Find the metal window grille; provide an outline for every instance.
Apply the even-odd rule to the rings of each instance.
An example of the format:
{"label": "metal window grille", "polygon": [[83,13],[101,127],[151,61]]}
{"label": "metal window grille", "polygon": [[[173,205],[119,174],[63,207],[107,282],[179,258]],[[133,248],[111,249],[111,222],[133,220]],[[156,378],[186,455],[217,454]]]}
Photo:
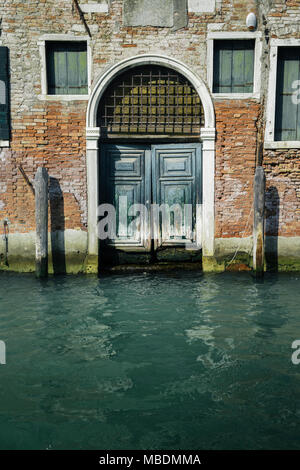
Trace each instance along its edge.
{"label": "metal window grille", "polygon": [[198,136],[203,123],[203,108],[198,94],[191,84],[185,77],[170,69],[158,66],[143,66],[126,72],[115,79],[106,91],[99,106],[98,115],[98,125],[101,129],[102,137],[117,134],[177,135]]}

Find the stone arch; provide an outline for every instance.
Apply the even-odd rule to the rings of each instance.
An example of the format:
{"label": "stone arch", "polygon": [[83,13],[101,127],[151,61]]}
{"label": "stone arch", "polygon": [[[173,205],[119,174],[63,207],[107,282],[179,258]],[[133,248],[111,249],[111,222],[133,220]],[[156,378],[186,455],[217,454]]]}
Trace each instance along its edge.
{"label": "stone arch", "polygon": [[97,111],[101,99],[107,87],[116,76],[131,68],[142,65],[159,65],[168,67],[178,72],[187,78],[193,86],[199,95],[204,110],[205,124],[205,128],[215,128],[215,116],[213,103],[209,92],[202,79],[193,72],[185,65],[181,62],[175,59],[170,58],[166,56],[145,54],[126,59],[112,66],[97,79],[92,91],[87,110],[87,128],[96,128]]}
{"label": "stone arch", "polygon": [[100,130],[97,126],[97,113],[99,104],[104,93],[111,82],[120,74],[131,68],[143,65],[158,65],[170,68],[187,78],[199,95],[204,111],[204,126],[201,130],[199,137],[202,142],[202,170],[203,180],[202,184],[203,192],[201,235],[203,256],[212,256],[214,252],[214,184],[215,162],[215,117],[213,101],[207,87],[201,78],[196,75],[192,70],[180,61],[163,55],[146,54],[131,57],[111,66],[96,79],[88,104],[86,123],[87,163],[88,222],[88,255],[87,270],[96,271],[98,264],[97,212],[99,196],[98,180],[99,170],[99,146]]}

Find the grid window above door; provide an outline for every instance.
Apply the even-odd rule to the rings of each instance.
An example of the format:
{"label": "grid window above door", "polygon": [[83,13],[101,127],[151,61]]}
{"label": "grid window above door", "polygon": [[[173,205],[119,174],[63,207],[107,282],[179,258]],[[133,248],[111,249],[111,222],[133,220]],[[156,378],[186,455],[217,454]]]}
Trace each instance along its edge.
{"label": "grid window above door", "polygon": [[200,130],[204,123],[203,107],[198,94],[194,87],[184,76],[173,70],[165,67],[154,65],[139,66],[123,73],[112,82],[104,94],[98,109],[98,125],[101,130],[101,137],[108,137],[116,135],[129,136],[140,134],[155,136],[167,135],[192,137],[199,136]]}
{"label": "grid window above door", "polygon": [[48,41],[46,44],[46,55],[47,77],[48,95],[84,95],[88,94],[87,56],[87,43],[82,41],[59,41]]}
{"label": "grid window above door", "polygon": [[213,74],[213,93],[252,93],[254,85],[254,62],[255,40],[214,40],[214,47]]}

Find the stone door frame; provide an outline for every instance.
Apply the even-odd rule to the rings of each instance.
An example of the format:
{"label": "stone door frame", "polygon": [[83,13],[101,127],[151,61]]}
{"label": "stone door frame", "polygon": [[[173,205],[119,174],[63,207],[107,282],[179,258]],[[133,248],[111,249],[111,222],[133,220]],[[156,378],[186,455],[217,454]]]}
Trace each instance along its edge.
{"label": "stone door frame", "polygon": [[163,55],[145,54],[125,59],[106,70],[96,81],[90,96],[87,110],[86,129],[87,180],[88,214],[88,256],[90,260],[97,260],[99,247],[97,232],[97,209],[99,197],[99,171],[100,129],[97,125],[97,113],[99,104],[104,93],[108,86],[118,75],[131,68],[143,65],[159,65],[173,69],[187,78],[198,92],[204,111],[204,126],[200,132],[199,139],[202,143],[202,188],[203,192],[201,234],[203,256],[214,256],[215,223],[214,204],[215,182],[215,117],[214,108],[211,96],[203,80],[181,61]]}

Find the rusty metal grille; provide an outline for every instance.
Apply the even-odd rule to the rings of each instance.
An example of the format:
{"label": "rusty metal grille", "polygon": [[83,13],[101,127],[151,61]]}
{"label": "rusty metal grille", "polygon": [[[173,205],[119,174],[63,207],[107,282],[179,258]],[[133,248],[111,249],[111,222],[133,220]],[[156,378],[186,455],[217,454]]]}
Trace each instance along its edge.
{"label": "rusty metal grille", "polygon": [[105,93],[100,103],[98,113],[98,125],[101,129],[101,135],[106,136],[117,134],[179,135],[195,136],[199,135],[200,129],[203,124],[203,108],[198,94],[191,84],[185,77],[170,69],[158,66],[147,66],[145,67],[138,67],[121,75],[114,80]]}

